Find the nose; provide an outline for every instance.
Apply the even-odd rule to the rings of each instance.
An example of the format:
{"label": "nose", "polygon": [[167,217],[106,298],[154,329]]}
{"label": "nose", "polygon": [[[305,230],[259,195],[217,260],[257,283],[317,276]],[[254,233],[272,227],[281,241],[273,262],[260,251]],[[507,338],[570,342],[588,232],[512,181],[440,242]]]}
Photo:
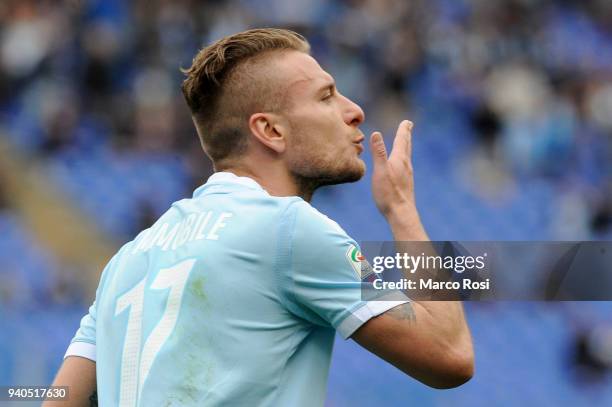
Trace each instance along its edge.
{"label": "nose", "polygon": [[357,127],[364,122],[365,118],[365,114],[359,105],[352,101],[348,98],[344,96],[341,97],[345,100],[346,105],[343,116],[344,116],[344,120],[348,125]]}

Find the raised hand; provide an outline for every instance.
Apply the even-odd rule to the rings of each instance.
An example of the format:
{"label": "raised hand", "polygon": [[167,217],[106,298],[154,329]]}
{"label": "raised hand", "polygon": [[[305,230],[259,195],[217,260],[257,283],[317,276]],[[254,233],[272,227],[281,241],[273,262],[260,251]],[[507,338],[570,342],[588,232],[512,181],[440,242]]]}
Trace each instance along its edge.
{"label": "raised hand", "polygon": [[373,159],[372,191],[377,207],[386,218],[395,211],[402,210],[415,206],[414,193],[413,170],[411,158],[411,143],[413,122],[405,120],[400,123],[397,131],[390,156],[388,156],[381,132],[375,132],[371,135],[370,143]]}
{"label": "raised hand", "polygon": [[371,136],[370,143],[373,159],[372,191],[377,207],[387,220],[393,232],[395,240],[411,241],[429,240],[420,220],[415,201],[413,171],[411,156],[412,152],[412,133],[413,123],[405,119],[400,124],[397,131],[390,156],[388,156],[381,132],[374,132]]}

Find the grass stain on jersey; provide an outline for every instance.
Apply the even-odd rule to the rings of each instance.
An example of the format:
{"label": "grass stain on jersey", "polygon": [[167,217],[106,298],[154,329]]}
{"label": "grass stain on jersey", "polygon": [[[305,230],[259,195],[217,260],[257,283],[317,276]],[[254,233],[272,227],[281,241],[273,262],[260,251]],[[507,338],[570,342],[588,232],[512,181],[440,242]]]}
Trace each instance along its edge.
{"label": "grass stain on jersey", "polygon": [[204,289],[205,281],[204,277],[199,277],[195,279],[194,280],[190,286],[190,290],[193,295],[202,301],[205,302],[207,301],[207,297],[206,293]]}
{"label": "grass stain on jersey", "polygon": [[185,379],[182,388],[183,392],[179,400],[183,404],[192,404],[200,400],[202,394],[205,390],[207,386],[207,383],[202,383],[201,378],[205,370],[208,371],[205,364],[200,361],[197,355],[189,355],[188,362],[185,368]]}

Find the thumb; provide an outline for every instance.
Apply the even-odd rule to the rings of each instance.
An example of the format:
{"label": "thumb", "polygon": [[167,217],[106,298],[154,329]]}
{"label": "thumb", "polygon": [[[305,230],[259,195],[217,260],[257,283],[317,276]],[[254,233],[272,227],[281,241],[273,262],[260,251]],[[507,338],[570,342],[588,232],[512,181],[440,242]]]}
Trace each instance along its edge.
{"label": "thumb", "polygon": [[374,171],[377,171],[386,164],[387,160],[387,152],[385,144],[381,132],[373,132],[370,138],[370,147],[372,155]]}

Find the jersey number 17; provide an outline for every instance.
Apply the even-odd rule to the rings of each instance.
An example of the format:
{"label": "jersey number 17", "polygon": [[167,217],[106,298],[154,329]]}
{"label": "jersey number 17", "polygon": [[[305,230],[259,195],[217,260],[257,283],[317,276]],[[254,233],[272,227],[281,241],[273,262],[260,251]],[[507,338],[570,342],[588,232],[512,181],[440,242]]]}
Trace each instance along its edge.
{"label": "jersey number 17", "polygon": [[186,284],[196,261],[195,259],[188,259],[168,268],[161,269],[154,280],[150,285],[149,289],[158,290],[170,289],[163,315],[150,333],[141,349],[143,311],[145,294],[146,276],[132,288],[117,299],[115,310],[115,317],[121,314],[128,308],[129,312],[121,363],[120,390],[120,406],[136,406],[140,397],[143,385],[148,375],[156,355],[167,340],[175,327]]}

